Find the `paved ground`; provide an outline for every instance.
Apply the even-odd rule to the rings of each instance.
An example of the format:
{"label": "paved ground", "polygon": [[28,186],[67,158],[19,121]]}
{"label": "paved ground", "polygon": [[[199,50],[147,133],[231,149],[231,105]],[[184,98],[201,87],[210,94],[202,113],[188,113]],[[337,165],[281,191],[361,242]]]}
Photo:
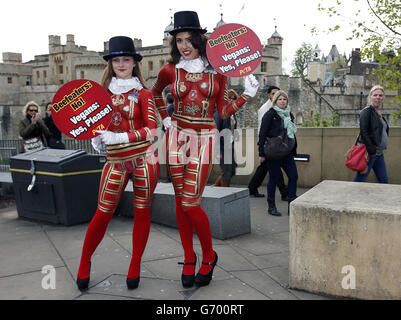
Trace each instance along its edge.
{"label": "paved ground", "polygon": [[[92,264],[90,288],[82,294],[77,288],[75,282],[83,241],[88,223],[69,227],[36,222],[18,218],[15,206],[0,209],[0,299],[38,299],[43,300],[58,299],[101,300],[140,299],[173,300],[291,300],[332,299],[330,298],[290,289],[288,285],[289,271],[289,219],[287,215],[287,203],[277,200],[278,208],[283,213],[283,217],[274,217],[267,214],[266,198],[251,198],[251,213],[252,233],[227,240],[213,240],[214,247],[220,258],[211,283],[208,287],[185,289],[181,286],[180,277],[181,267],[176,263],[183,260],[183,253],[177,229],[152,224],[147,247],[143,257],[140,285],[138,289],[131,291],[127,290],[125,280],[130,260],[131,244],[132,218],[124,217],[113,217],[103,240],[92,258]],[[48,265],[55,267],[55,289],[43,289],[52,273],[42,269]],[[198,241],[195,236],[196,252],[200,253],[201,249]],[[304,193],[307,189],[298,189],[298,195]]]}

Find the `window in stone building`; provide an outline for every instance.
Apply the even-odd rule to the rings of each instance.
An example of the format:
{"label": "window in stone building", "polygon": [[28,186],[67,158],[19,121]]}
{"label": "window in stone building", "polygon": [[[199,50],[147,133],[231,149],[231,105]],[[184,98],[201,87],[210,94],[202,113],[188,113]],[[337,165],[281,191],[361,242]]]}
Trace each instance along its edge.
{"label": "window in stone building", "polygon": [[148,61],[148,71],[152,71],[153,69],[153,61]]}
{"label": "window in stone building", "polygon": [[26,86],[30,86],[31,84],[31,76],[27,76],[26,79]]}
{"label": "window in stone building", "polygon": [[85,71],[81,70],[80,73],[81,80],[82,79],[86,78],[85,77]]}
{"label": "window in stone building", "polygon": [[36,73],[37,79],[40,79],[40,73],[38,70]]}
{"label": "window in stone building", "polygon": [[267,72],[267,62],[261,62],[261,72]]}
{"label": "window in stone building", "polygon": [[7,82],[8,84],[12,84],[13,82],[13,81],[12,77],[7,77]]}
{"label": "window in stone building", "polygon": [[43,70],[43,78],[46,78],[47,76],[47,71],[45,70]]}
{"label": "window in stone building", "polygon": [[59,80],[59,81],[60,84],[64,84],[64,81],[63,80]]}
{"label": "window in stone building", "polygon": [[63,74],[63,66],[61,65],[59,65],[59,74]]}
{"label": "window in stone building", "polygon": [[370,72],[369,68],[366,68],[365,73],[368,75]]}
{"label": "window in stone building", "polygon": [[165,62],[164,60],[160,60],[159,63],[159,68],[162,68],[164,66]]}

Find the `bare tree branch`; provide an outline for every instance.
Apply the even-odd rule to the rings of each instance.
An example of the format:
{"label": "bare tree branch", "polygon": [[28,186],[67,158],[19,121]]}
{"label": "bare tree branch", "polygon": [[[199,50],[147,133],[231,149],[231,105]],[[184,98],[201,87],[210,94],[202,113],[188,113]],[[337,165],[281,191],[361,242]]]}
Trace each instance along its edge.
{"label": "bare tree branch", "polygon": [[392,28],[386,23],[385,23],[372,7],[369,0],[366,0],[370,8],[370,9],[373,13],[383,25],[387,28],[392,32],[395,34],[400,35],[401,37],[401,33],[398,32]]}

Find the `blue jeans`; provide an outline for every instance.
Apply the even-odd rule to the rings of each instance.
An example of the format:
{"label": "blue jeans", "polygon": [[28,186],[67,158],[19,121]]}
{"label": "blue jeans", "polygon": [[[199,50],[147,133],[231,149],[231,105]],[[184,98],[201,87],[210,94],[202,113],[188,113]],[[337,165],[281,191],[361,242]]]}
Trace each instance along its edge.
{"label": "blue jeans", "polygon": [[267,193],[268,195],[267,200],[275,200],[275,194],[277,183],[280,177],[282,167],[288,178],[288,199],[296,199],[296,194],[298,174],[296,164],[293,155],[288,155],[287,157],[281,160],[264,160],[267,161],[269,176],[269,180],[267,186]]}
{"label": "blue jeans", "polygon": [[383,155],[378,155],[380,156],[375,155],[377,156],[371,157],[368,163],[368,172],[365,174],[361,174],[357,172],[354,182],[366,182],[367,179],[372,168],[374,172],[379,183],[388,183],[388,179],[385,161]]}

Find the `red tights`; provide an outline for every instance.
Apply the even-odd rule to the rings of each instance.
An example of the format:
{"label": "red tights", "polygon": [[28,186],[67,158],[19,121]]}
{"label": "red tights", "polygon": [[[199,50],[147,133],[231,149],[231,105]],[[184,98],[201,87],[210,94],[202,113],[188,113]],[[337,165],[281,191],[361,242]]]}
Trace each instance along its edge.
{"label": "red tights", "polygon": [[[213,262],[215,257],[214,251],[212,245],[212,238],[210,228],[209,220],[206,214],[200,205],[192,207],[188,206],[183,206],[181,203],[181,197],[177,196],[176,199],[176,214],[179,230],[181,240],[184,251],[185,258],[185,262],[194,262],[193,237],[193,230],[194,228],[202,247],[203,262]],[[188,275],[194,274],[195,265],[184,265],[183,274]],[[202,265],[198,273],[206,274],[210,271],[212,267],[207,265]]]}
{"label": "red tights", "polygon": [[[81,279],[88,278],[90,273],[90,265],[91,257],[103,238],[109,222],[113,214],[105,213],[97,209],[97,210],[88,228],[83,246],[81,260],[77,277]],[[138,277],[140,272],[140,264],[142,255],[145,249],[149,234],[150,228],[150,208],[134,208],[134,225],[132,235],[132,257],[127,277],[131,279],[134,279]]]}

